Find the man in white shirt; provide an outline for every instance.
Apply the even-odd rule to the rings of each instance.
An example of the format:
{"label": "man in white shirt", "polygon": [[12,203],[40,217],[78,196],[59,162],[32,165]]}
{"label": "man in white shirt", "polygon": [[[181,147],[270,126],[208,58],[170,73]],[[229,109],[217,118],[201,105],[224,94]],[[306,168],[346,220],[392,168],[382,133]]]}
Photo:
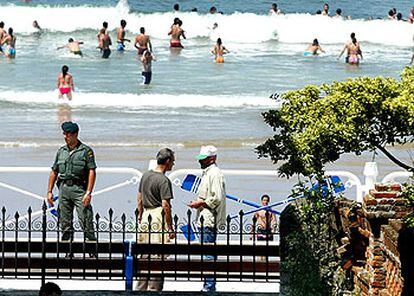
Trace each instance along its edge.
{"label": "man in white shirt", "polygon": [[[202,146],[199,154],[197,158],[203,171],[201,178],[201,182],[197,194],[198,196],[196,200],[190,202],[189,207],[197,209],[197,218],[200,234],[200,240],[203,239],[202,243],[215,243],[217,235],[217,230],[224,226],[226,222],[226,202],[225,181],[224,176],[216,164],[217,156],[217,148],[211,145],[208,146]],[[214,278],[205,278],[204,281],[203,291],[216,291],[216,282]],[[210,255],[205,255],[203,260],[214,260],[214,256]]]}

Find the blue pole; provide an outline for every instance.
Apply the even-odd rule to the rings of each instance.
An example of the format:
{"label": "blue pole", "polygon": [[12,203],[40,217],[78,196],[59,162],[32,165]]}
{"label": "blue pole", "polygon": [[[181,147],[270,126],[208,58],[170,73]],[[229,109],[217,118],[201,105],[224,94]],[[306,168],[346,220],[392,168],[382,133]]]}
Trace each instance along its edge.
{"label": "blue pole", "polygon": [[126,252],[125,261],[125,291],[132,291],[133,289],[133,276],[134,272],[133,255],[132,249],[134,242],[132,241],[125,241],[125,245],[126,249],[125,254]]}
{"label": "blue pole", "polygon": [[[259,212],[257,211],[272,209],[270,208],[288,203],[289,203],[301,197],[298,197],[294,198],[289,198],[282,201],[277,202],[270,204],[269,205],[260,207],[253,210],[248,211],[244,213],[244,216],[254,213]],[[229,218],[233,219],[239,217],[239,215],[234,215]],[[279,216],[281,213],[278,211],[277,211]]]}
{"label": "blue pole", "polygon": [[[240,199],[234,196],[227,194],[226,197],[231,200],[240,203],[245,204],[252,207],[257,208],[261,208],[262,206],[256,203],[252,202],[248,200]],[[280,215],[280,212],[270,209],[269,211],[275,214]]]}

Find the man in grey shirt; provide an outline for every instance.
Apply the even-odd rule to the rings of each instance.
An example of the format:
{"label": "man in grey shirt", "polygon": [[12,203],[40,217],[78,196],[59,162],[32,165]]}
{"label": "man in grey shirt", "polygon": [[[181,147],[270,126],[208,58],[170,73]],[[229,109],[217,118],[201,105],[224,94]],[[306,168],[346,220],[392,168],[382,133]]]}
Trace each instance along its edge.
{"label": "man in grey shirt", "polygon": [[[144,243],[150,242],[159,244],[168,242],[176,236],[173,228],[170,201],[173,197],[172,185],[170,180],[165,175],[166,172],[171,170],[174,165],[175,159],[174,152],[168,148],[164,148],[159,151],[157,155],[157,167],[153,170],[148,171],[143,174],[140,182],[138,196],[138,209],[139,233],[139,242]],[[164,279],[160,277],[141,277],[137,284],[137,290],[142,291],[162,291],[163,287]],[[166,229],[162,229],[162,225],[166,225]],[[151,219],[151,224],[148,223]]]}

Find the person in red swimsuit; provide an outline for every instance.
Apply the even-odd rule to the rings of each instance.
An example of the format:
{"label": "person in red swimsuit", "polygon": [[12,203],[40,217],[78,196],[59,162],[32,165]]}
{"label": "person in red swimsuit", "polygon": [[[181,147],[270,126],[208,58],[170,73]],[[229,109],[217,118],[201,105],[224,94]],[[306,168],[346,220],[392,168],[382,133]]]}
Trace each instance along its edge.
{"label": "person in red swimsuit", "polygon": [[184,31],[181,27],[182,25],[182,21],[178,18],[176,18],[175,17],[174,22],[168,35],[171,35],[170,43],[170,47],[173,48],[183,48],[183,47],[180,40],[181,36],[185,39],[186,39],[186,37],[184,33]]}
{"label": "person in red swimsuit", "polygon": [[59,98],[63,98],[64,94],[70,101],[72,98],[72,91],[74,91],[74,86],[73,79],[72,75],[68,73],[69,68],[65,64],[62,68],[62,72],[58,74],[57,83],[57,87],[59,90]]}

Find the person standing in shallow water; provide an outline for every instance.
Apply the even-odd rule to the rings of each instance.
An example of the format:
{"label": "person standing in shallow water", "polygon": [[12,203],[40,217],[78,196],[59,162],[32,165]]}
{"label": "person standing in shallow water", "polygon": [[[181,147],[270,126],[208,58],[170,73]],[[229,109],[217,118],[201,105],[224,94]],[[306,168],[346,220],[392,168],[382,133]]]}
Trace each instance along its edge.
{"label": "person standing in shallow water", "polygon": [[98,41],[98,47],[96,47],[102,51],[103,47],[102,42],[102,35],[106,33],[108,29],[108,22],[104,21],[102,25],[103,27],[101,28],[96,36]]}
{"label": "person standing in shallow water", "polygon": [[145,34],[145,29],[146,28],[142,27],[140,29],[140,34],[135,37],[135,43],[134,45],[135,47],[138,51],[138,56],[142,56],[144,52],[148,49],[152,52],[152,45],[150,40],[150,36]]}
{"label": "person standing in shallow water", "polygon": [[318,39],[314,39],[312,44],[310,44],[304,53],[304,56],[308,56],[317,55],[319,51],[323,53],[325,52],[321,47],[318,41]]}
{"label": "person standing in shallow water", "polygon": [[102,58],[105,59],[109,58],[109,57],[111,53],[110,45],[112,45],[112,42],[108,32],[107,31],[103,31],[103,29],[101,29],[100,42],[102,53]]}
{"label": "person standing in shallow water", "polygon": [[349,64],[356,65],[360,64],[359,63],[361,57],[362,60],[362,50],[361,50],[359,42],[357,41],[355,33],[354,32],[350,34],[351,40],[352,41],[347,42],[344,47],[339,56],[338,59],[342,56],[345,51],[347,51],[347,55],[345,58],[345,62]]}
{"label": "person standing in shallow water", "polygon": [[7,33],[4,29],[4,23],[2,20],[0,23],[0,53],[3,53],[4,52],[1,42],[3,39],[7,34]]}
{"label": "person standing in shallow water", "polygon": [[179,18],[175,18],[174,21],[174,22],[168,35],[171,35],[170,43],[170,47],[173,48],[183,48],[180,38],[183,37],[185,40],[186,38],[184,31],[181,27],[182,26],[182,22]]}
{"label": "person standing in shallow water", "polygon": [[0,44],[1,46],[5,44],[7,44],[5,52],[5,56],[12,59],[16,57],[16,51],[15,47],[16,43],[16,37],[13,33],[13,28],[10,27],[8,30],[8,34],[4,36],[2,40],[0,40]]}
{"label": "person standing in shallow water", "polygon": [[69,69],[67,65],[62,66],[62,72],[58,75],[57,82],[57,87],[59,91],[59,97],[61,100],[65,94],[70,101],[72,98],[72,91],[74,91],[74,84],[72,74],[68,73]]}
{"label": "person standing in shallow water", "polygon": [[146,85],[150,84],[152,77],[152,62],[154,59],[154,58],[151,52],[147,49],[148,50],[145,50],[141,58],[142,66],[142,84]]}
{"label": "person standing in shallow water", "polygon": [[222,41],[221,38],[218,38],[216,44],[211,51],[215,56],[215,59],[216,63],[222,63],[224,62],[224,58],[223,55],[230,52],[222,45]]}
{"label": "person standing in shallow water", "polygon": [[84,43],[83,42],[72,39],[74,38],[69,38],[68,41],[69,42],[65,45],[58,47],[57,50],[64,48],[68,48],[70,52],[76,55],[83,56],[82,52],[80,48],[80,45]]}
{"label": "person standing in shallow water", "polygon": [[125,38],[126,33],[125,29],[126,25],[127,24],[125,20],[121,20],[120,25],[121,25],[117,30],[117,51],[124,51],[125,47],[124,41],[130,42],[130,40]]}

